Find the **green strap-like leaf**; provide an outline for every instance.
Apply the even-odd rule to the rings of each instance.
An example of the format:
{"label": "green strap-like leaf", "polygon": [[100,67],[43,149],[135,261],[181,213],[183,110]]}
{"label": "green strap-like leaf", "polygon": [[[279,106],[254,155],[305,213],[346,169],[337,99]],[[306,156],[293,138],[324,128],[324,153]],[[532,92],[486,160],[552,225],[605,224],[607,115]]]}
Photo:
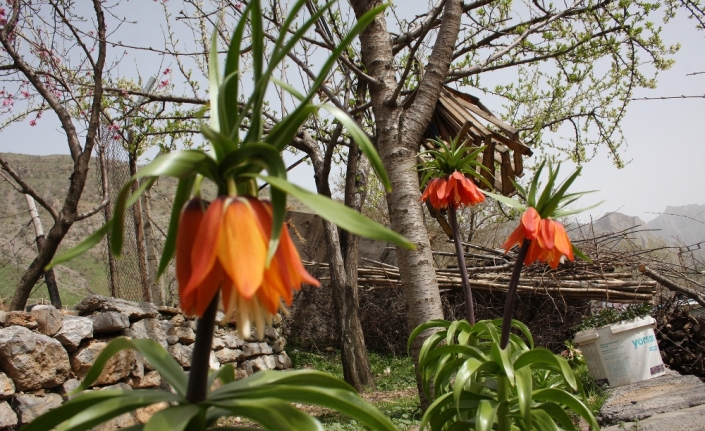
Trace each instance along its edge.
{"label": "green strap-like leaf", "polygon": [[143,429],[145,431],[184,431],[191,420],[204,409],[196,405],[189,404],[187,405],[171,407],[159,411],[152,416]]}
{"label": "green strap-like leaf", "polygon": [[269,183],[273,186],[295,197],[323,218],[354,234],[367,238],[390,242],[399,246],[411,249],[416,248],[409,240],[395,232],[377,223],[346,206],[321,195],[313,193],[279,178],[259,175],[251,175]]}
{"label": "green strap-like leaf", "polygon": [[356,392],[353,388],[343,381],[323,372],[311,370],[300,370],[283,372],[270,370],[256,373],[244,379],[238,380],[222,386],[209,394],[208,399],[215,401],[231,398],[237,396],[240,392],[248,389],[265,385],[273,385],[277,384],[286,385],[308,385],[329,388],[335,388],[352,392]]}
{"label": "green strap-like leaf", "polygon": [[165,349],[156,341],[145,339],[137,339],[131,340],[124,337],[119,337],[107,344],[96,359],[80,385],[75,391],[80,391],[89,388],[97,379],[100,375],[105,365],[114,355],[123,350],[130,349],[134,349],[141,353],[160,374],[174,389],[180,396],[186,396],[187,378],[181,367]]}
{"label": "green strap-like leaf", "polygon": [[530,367],[524,367],[522,368],[515,369],[516,383],[516,387],[518,403],[521,416],[525,424],[531,424],[532,417],[531,404],[532,400],[531,396],[533,388],[532,373]]}
{"label": "green strap-like leaf", "polygon": [[560,423],[563,428],[567,431],[577,431],[572,419],[564,409],[559,405],[553,402],[547,402],[545,403],[541,403],[534,406],[534,410],[543,410],[547,412],[552,418]]}
{"label": "green strap-like leaf", "polygon": [[103,237],[108,233],[113,223],[109,220],[106,224],[101,227],[88,237],[75,246],[65,252],[55,256],[49,264],[45,268],[45,272],[56,266],[73,259],[79,256],[95,246],[102,241]]}
{"label": "green strap-like leaf", "polygon": [[189,199],[195,182],[195,176],[190,176],[179,180],[172,205],[168,229],[158,270],[157,277],[161,276],[167,268],[175,253],[176,245],[176,238],[178,230],[178,225],[180,220],[181,210]]}
{"label": "green strap-like leaf", "polygon": [[80,431],[89,430],[96,426],[120,415],[143,407],[162,402],[168,402],[182,401],[182,398],[167,391],[147,390],[136,390],[132,391],[122,391],[120,396],[110,398],[101,402],[93,404],[83,410],[76,412],[66,421],[56,428],[56,431]]}
{"label": "green strap-like leaf", "polygon": [[[218,59],[218,49],[217,38],[218,32],[216,27],[211,36],[211,43],[208,61],[209,90],[210,108],[210,126],[214,131],[219,132],[219,118],[220,120],[219,112],[218,99],[221,82],[221,78]],[[217,147],[217,143],[214,147],[216,154],[219,159],[223,154],[222,149]]]}
{"label": "green strap-like leaf", "polygon": [[108,399],[122,396],[123,390],[100,390],[81,394],[74,397],[59,407],[52,409],[21,428],[28,431],[44,431],[53,429],[58,425],[73,416],[77,413],[91,406]]}
{"label": "green strap-like leaf", "polygon": [[436,328],[448,328],[450,325],[452,323],[446,320],[439,319],[437,320],[432,320],[424,323],[415,328],[411,333],[407,345],[407,350],[410,349],[414,339],[423,332],[429,329]]}
{"label": "green strap-like leaf", "polygon": [[484,191],[484,194],[493,198],[499,202],[518,210],[524,212],[527,208],[527,207],[514,199],[497,194],[492,192]]}
{"label": "green strap-like leaf", "polygon": [[499,403],[493,400],[481,400],[478,405],[475,420],[475,431],[492,431],[499,405]]}
{"label": "green strap-like leaf", "polygon": [[357,144],[362,152],[368,159],[375,172],[388,193],[391,192],[391,184],[380,158],[372,143],[367,135],[351,117],[345,112],[331,104],[324,104],[324,108],[332,114],[345,127]]}
{"label": "green strap-like leaf", "polygon": [[559,356],[544,348],[538,348],[522,353],[515,361],[514,366],[516,369],[528,366],[533,368],[537,368],[544,364],[553,366],[560,371],[567,384],[574,390],[578,390],[578,388],[574,374],[569,364],[563,357]]}
{"label": "green strap-like leaf", "polygon": [[[391,421],[387,418],[375,407],[361,398],[357,393],[346,390],[313,386],[272,384],[248,389],[239,393],[237,399],[245,399],[253,401],[263,399],[275,399],[295,403],[300,403],[319,406],[331,409],[350,417],[374,429],[394,431],[395,429]],[[222,407],[222,402],[218,400],[217,405]]]}
{"label": "green strap-like leaf", "polygon": [[559,431],[558,427],[551,416],[547,412],[543,410],[536,410],[532,418],[532,422],[526,422],[532,424],[537,430],[542,431]]}
{"label": "green strap-like leaf", "polygon": [[582,401],[581,401],[571,394],[564,390],[555,388],[548,388],[534,391],[533,396],[534,401],[549,401],[557,404],[566,406],[585,419],[591,427],[596,430],[601,429],[592,413]]}
{"label": "green strap-like leaf", "polygon": [[277,399],[269,398],[262,398],[253,400],[243,399],[238,399],[222,401],[215,403],[208,403],[216,407],[230,411],[233,416],[241,416],[252,420],[262,425],[266,428],[281,431],[299,431],[304,430],[319,431],[323,431],[323,427],[316,419],[297,409],[288,403]]}
{"label": "green strap-like leaf", "polygon": [[511,351],[507,348],[501,349],[498,344],[494,344],[491,349],[491,355],[492,359],[500,365],[504,374],[505,374],[511,386],[515,386],[515,382],[514,365],[511,358]]}

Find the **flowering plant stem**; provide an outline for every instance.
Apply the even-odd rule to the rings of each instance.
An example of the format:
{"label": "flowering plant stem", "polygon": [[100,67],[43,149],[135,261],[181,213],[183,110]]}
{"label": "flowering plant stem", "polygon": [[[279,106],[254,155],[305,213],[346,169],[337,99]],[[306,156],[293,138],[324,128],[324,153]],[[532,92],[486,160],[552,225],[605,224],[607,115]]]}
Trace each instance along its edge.
{"label": "flowering plant stem", "polygon": [[216,294],[211,301],[203,315],[198,321],[196,332],[196,336],[190,370],[186,397],[188,401],[194,404],[200,403],[206,399],[210,355],[215,325],[219,295]]}
{"label": "flowering plant stem", "polygon": [[512,320],[513,310],[516,297],[517,288],[525,258],[532,240],[523,240],[523,243],[519,251],[510,281],[505,302],[502,325],[502,332],[500,340],[500,348],[505,349],[508,345]]}
{"label": "flowering plant stem", "polygon": [[471,286],[470,288],[467,269],[466,265],[457,221],[456,208],[450,205],[448,209],[449,220],[453,233],[453,238],[462,282],[463,290],[466,306],[466,317],[470,325],[475,325],[476,321]]}

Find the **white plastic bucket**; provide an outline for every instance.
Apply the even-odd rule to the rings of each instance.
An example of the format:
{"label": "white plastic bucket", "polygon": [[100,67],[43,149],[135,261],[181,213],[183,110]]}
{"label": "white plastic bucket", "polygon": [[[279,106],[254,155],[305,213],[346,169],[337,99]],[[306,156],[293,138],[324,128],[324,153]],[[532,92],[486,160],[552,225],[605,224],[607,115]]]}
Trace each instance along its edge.
{"label": "white plastic bucket", "polygon": [[665,374],[665,368],[662,360],[653,328],[656,322],[652,317],[638,318],[583,331],[576,334],[574,341],[580,348],[586,361],[590,374],[598,384],[608,383],[612,387],[619,386],[645,380]]}

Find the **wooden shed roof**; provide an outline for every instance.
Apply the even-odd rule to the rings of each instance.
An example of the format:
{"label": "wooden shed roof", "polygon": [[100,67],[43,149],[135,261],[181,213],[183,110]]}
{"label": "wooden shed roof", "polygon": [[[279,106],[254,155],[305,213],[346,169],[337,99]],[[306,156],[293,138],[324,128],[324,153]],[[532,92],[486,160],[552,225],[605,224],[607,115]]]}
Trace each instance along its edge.
{"label": "wooden shed roof", "polygon": [[[533,154],[530,148],[523,143],[518,136],[518,130],[498,118],[474,96],[443,86],[427,135],[430,138],[439,138],[447,140],[458,137],[468,145],[478,146],[486,146],[481,158],[481,163],[488,169],[481,172],[490,184],[494,185],[495,190],[506,196],[513,194],[515,190],[511,180],[516,181],[517,177],[523,177],[523,157],[527,157]],[[432,143],[427,141],[422,144],[428,149],[432,149]]]}

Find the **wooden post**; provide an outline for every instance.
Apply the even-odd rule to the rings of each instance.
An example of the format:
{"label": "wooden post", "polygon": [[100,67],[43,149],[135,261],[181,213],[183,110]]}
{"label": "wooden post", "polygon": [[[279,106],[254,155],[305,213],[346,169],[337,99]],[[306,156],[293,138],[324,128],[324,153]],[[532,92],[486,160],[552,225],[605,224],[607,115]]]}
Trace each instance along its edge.
{"label": "wooden post", "polygon": [[[39,252],[43,247],[46,240],[36,206],[34,199],[26,193],[25,196],[31,217],[35,232],[37,248]],[[44,272],[44,276],[51,302],[56,309],[61,309],[62,306],[53,269]]]}

